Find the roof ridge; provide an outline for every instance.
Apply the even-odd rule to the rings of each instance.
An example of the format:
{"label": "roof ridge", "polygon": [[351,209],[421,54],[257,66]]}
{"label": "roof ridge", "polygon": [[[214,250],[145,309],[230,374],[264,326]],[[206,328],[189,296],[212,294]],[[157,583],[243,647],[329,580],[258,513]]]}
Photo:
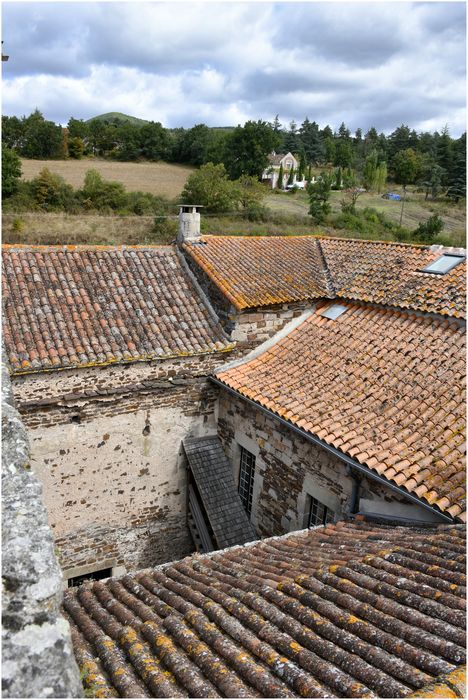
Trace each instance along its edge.
{"label": "roof ridge", "polygon": [[336,289],[334,283],[333,277],[328,265],[325,254],[322,248],[320,238],[317,241],[317,247],[319,252],[319,256],[323,265],[323,270],[327,287],[328,287],[327,291],[330,291],[332,298],[336,298]]}
{"label": "roof ridge", "polygon": [[153,245],[133,245],[121,244],[117,245],[67,244],[8,244],[2,243],[2,250],[9,251],[38,251],[40,252],[48,250],[55,251],[68,251],[72,252],[77,251],[101,251],[106,250],[111,251],[140,250],[159,250],[163,252],[174,252],[174,246],[165,244]]}

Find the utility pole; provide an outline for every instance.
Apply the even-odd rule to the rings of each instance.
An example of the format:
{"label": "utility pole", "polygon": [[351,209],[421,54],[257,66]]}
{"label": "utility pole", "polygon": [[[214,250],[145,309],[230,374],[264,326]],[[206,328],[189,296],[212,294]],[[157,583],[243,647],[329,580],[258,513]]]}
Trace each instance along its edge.
{"label": "utility pole", "polygon": [[401,210],[400,217],[399,225],[401,228],[402,224],[403,216],[404,206],[406,198],[406,185],[403,185],[403,194]]}

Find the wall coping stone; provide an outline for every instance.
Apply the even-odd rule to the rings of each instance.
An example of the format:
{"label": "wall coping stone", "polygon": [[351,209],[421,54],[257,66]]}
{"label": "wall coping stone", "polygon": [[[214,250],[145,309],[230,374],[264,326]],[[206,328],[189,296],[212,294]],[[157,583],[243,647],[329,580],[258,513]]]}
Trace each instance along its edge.
{"label": "wall coping stone", "polygon": [[15,698],[84,697],[78,668],[74,659],[68,622],[59,614],[62,601],[62,574],[54,552],[54,540],[48,524],[47,513],[42,502],[42,487],[29,466],[29,444],[25,428],[15,407],[8,370],[2,365],[2,586],[3,590],[2,663],[2,696]]}

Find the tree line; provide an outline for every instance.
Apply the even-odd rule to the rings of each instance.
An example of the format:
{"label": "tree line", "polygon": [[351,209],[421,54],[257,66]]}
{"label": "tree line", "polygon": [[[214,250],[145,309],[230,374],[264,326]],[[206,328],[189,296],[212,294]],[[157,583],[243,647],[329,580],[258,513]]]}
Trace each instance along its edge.
{"label": "tree line", "polygon": [[127,161],[164,161],[199,166],[209,163],[223,164],[230,179],[235,180],[244,175],[261,178],[263,171],[268,168],[268,155],[272,152],[292,152],[299,161],[299,177],[310,177],[310,167],[335,167],[338,177],[357,177],[366,188],[380,190],[385,182],[387,173],[396,181],[405,185],[417,182],[426,190],[426,197],[436,198],[441,191],[456,201],[466,196],[466,133],[456,140],[452,138],[447,127],[440,131],[418,133],[406,125],[399,126],[388,136],[372,127],[365,133],[359,127],[353,135],[343,121],[336,132],[329,125],[321,129],[317,123],[306,118],[299,126],[293,121],[286,127],[282,126],[277,115],[272,122],[250,121],[234,128],[211,128],[204,124],[198,124],[191,128],[166,129],[159,121],[136,124],[118,118],[83,121],[72,117],[64,128],[44,118],[40,111],[36,110],[27,117],[2,117],[2,140],[4,146],[27,158],[48,159],[79,158],[91,156]]}

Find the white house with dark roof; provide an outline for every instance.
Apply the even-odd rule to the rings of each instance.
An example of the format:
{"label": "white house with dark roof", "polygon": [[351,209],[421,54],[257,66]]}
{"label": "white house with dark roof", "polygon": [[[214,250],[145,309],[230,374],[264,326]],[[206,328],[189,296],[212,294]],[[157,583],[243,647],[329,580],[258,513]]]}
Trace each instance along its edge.
{"label": "white house with dark roof", "polygon": [[283,168],[283,182],[281,186],[284,187],[288,179],[291,170],[294,170],[293,183],[296,181],[296,175],[298,167],[298,161],[291,152],[284,154],[276,154],[274,152],[268,156],[269,164],[262,174],[262,182],[270,183],[273,190],[278,186],[278,179],[281,165]]}

